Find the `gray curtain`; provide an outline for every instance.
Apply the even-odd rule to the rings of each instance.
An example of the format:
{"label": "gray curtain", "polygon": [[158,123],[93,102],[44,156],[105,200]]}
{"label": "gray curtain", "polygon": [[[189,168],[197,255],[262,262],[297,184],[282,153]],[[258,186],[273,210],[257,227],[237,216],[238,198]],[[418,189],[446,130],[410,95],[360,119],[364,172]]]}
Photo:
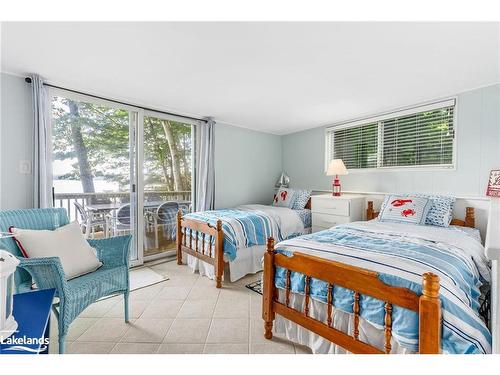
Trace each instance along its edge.
{"label": "gray curtain", "polygon": [[51,105],[47,88],[43,84],[43,80],[37,75],[31,75],[33,106],[34,135],[33,140],[33,180],[34,186],[33,203],[33,207],[40,208],[52,207],[52,168],[51,164],[52,152],[50,118],[50,111]]}
{"label": "gray curtain", "polygon": [[215,209],[215,163],[214,159],[215,147],[215,122],[212,118],[208,118],[206,123],[198,126],[199,134],[198,141],[196,185],[196,202],[195,211],[203,211]]}

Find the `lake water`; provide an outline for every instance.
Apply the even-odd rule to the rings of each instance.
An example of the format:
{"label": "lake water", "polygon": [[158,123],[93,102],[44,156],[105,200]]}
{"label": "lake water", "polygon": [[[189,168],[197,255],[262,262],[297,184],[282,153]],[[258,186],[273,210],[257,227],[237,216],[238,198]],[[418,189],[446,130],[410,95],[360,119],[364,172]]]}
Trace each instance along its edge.
{"label": "lake water", "polygon": [[[83,191],[82,185],[80,180],[53,180],[53,186],[56,193],[82,193]],[[96,192],[116,192],[120,191],[119,184],[103,180],[94,179],[94,186]]]}

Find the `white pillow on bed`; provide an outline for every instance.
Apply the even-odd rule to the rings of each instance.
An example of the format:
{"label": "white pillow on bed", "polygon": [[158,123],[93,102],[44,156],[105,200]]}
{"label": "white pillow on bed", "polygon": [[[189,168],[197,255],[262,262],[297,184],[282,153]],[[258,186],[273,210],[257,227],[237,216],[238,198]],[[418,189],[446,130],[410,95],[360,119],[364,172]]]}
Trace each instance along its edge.
{"label": "white pillow on bed", "polygon": [[432,201],[426,198],[410,196],[387,195],[378,217],[380,221],[385,221],[406,223],[413,224],[424,225],[430,209],[432,205]]}
{"label": "white pillow on bed", "polygon": [[52,231],[50,230],[34,230],[22,229],[11,227],[10,230],[14,235],[19,248],[25,257],[30,258],[53,257],[59,257],[63,269],[67,280],[93,272],[103,265],[97,257],[95,251],[84,238],[79,224],[75,221]]}

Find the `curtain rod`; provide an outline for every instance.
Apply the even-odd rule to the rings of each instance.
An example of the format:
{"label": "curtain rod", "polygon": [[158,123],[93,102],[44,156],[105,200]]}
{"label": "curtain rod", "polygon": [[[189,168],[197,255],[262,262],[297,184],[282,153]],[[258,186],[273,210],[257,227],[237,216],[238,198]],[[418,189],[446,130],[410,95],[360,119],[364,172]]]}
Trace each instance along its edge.
{"label": "curtain rod", "polygon": [[[83,95],[119,104],[135,107],[143,109],[143,110],[155,112],[163,114],[175,116],[197,121],[207,122],[207,119],[193,117],[159,110],[145,107],[144,106],[136,105],[128,103],[99,96],[83,92],[54,85],[46,83],[43,83],[44,86],[46,86],[71,92],[74,93]],[[30,77],[26,77],[24,82],[31,84],[32,80]]]}

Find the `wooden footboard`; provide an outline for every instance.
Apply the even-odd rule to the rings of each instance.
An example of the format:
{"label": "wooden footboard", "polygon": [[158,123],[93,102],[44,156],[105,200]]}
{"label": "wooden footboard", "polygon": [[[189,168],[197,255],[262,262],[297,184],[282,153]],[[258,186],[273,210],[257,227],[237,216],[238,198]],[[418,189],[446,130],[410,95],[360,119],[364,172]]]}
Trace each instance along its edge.
{"label": "wooden footboard", "polygon": [[[224,258],[223,245],[224,235],[221,220],[218,220],[215,227],[207,223],[190,219],[183,218],[181,211],[177,212],[177,233],[176,237],[177,253],[177,263],[182,265],[182,253],[184,252],[214,266],[215,270],[216,284],[217,289],[222,287],[222,278],[224,267]],[[215,239],[214,245],[212,246],[213,239]]]}
{"label": "wooden footboard", "polygon": [[[263,313],[265,337],[271,340],[273,324],[276,313],[296,323],[353,353],[369,354],[391,353],[392,322],[392,312],[393,304],[414,311],[419,314],[419,354],[435,354],[440,353],[441,323],[441,303],[439,299],[439,277],[431,273],[423,274],[422,286],[423,294],[420,296],[408,289],[399,287],[389,286],[380,280],[377,273],[364,269],[297,252],[291,257],[275,253],[274,246],[274,240],[270,238],[267,244],[267,251],[264,258],[263,295]],[[382,350],[364,342],[359,339],[360,300],[361,295],[371,296],[385,303],[384,336],[384,349]],[[352,317],[354,327],[352,335],[333,328],[333,320],[334,304],[332,293],[334,285],[344,287],[354,292],[354,301]],[[325,306],[327,321],[323,322],[313,318],[309,315],[310,303],[310,288],[311,278],[322,280],[328,284],[328,299]],[[290,306],[290,276],[292,271],[301,273],[305,275],[305,299],[303,311],[298,311]],[[284,304],[278,300],[278,291],[275,285],[275,270],[277,266],[286,269],[286,282]]]}

